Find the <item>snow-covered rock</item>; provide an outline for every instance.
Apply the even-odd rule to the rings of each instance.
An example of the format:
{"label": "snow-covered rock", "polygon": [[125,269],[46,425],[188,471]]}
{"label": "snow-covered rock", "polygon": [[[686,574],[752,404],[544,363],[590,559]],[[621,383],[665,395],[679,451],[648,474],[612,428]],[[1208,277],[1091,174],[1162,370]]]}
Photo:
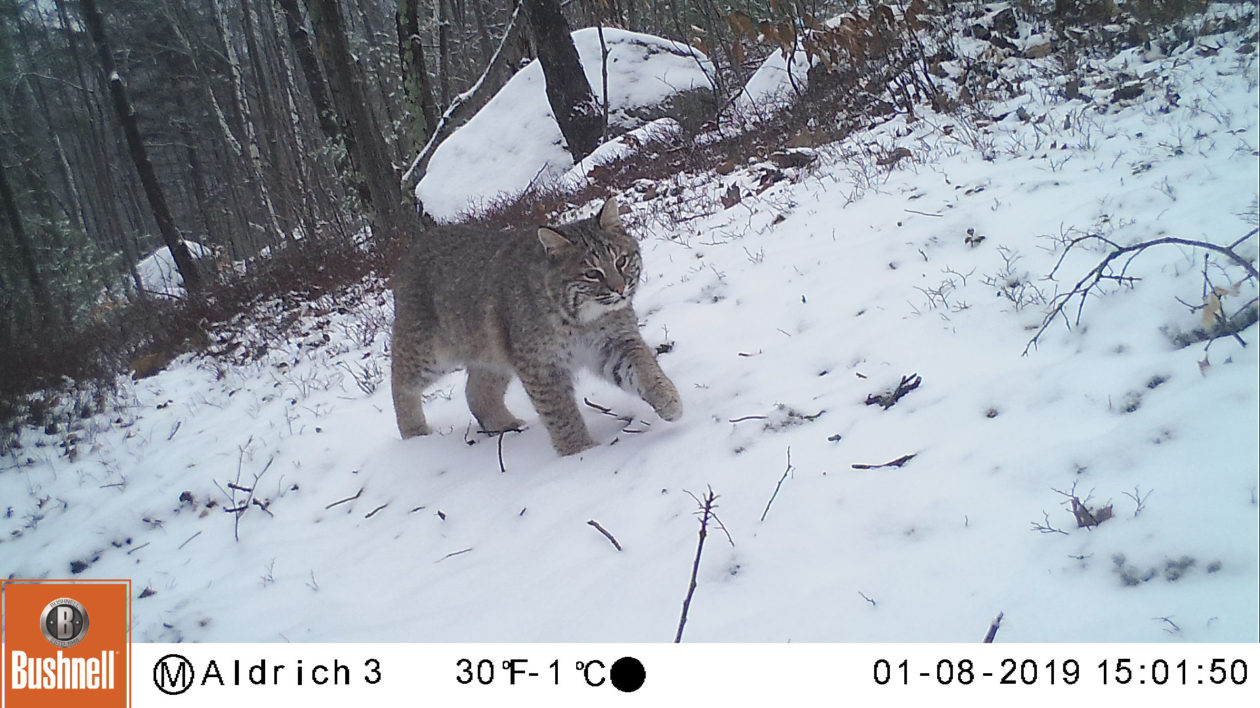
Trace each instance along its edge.
{"label": "snow-covered rock", "polygon": [[[514,196],[533,186],[551,185],[574,166],[547,100],[541,66],[536,59],[512,77],[486,106],[437,148],[415,193],[427,212],[440,221],[451,221],[497,197]],[[645,124],[644,109],[659,104],[680,93],[711,87],[712,63],[691,47],[658,37],[615,29],[603,30],[608,52],[609,121],[615,135]],[[600,38],[595,28],[576,30],[572,36],[596,99],[602,102],[603,88]]]}
{"label": "snow-covered rock", "polygon": [[[183,281],[169,249],[165,246],[161,246],[140,260],[137,264],[136,268],[143,286],[149,292],[178,297],[182,297],[184,293]],[[185,243],[194,259],[201,259],[212,257],[213,253],[211,249],[197,242],[185,240]]]}

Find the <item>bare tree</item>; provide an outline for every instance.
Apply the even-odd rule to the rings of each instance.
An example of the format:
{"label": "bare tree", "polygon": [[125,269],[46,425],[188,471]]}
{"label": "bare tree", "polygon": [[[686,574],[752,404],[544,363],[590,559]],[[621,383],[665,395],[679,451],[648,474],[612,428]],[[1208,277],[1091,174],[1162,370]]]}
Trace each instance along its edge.
{"label": "bare tree", "polygon": [[385,139],[385,129],[380,124],[371,106],[364,82],[357,70],[358,64],[351,50],[345,23],[336,0],[309,0],[316,17],[315,29],[329,74],[333,100],[343,121],[343,130],[351,139],[357,153],[356,162],[364,177],[373,212],[374,237],[379,240],[400,239],[417,227],[414,208],[404,207],[398,172]]}
{"label": "bare tree", "polygon": [[569,26],[561,12],[557,0],[523,0],[545,79],[547,98],[575,163],[588,155],[599,145],[604,132],[603,114],[600,106],[594,97],[572,38]]}
{"label": "bare tree", "polygon": [[7,223],[12,234],[21,264],[31,287],[36,302],[36,324],[41,327],[54,317],[47,286],[38,268],[24,224],[6,176],[4,166],[0,163],[0,206],[4,210]]}
{"label": "bare tree", "polygon": [[94,0],[81,0],[81,7],[86,25],[96,47],[109,88],[117,117],[123,127],[130,155],[138,173],[155,220],[164,243],[170,251],[188,292],[195,293],[204,289],[204,281],[186,244],[179,233],[139,132],[136,113],[128,95],[125,84],[115,65],[112,52],[105,33],[103,19]]}

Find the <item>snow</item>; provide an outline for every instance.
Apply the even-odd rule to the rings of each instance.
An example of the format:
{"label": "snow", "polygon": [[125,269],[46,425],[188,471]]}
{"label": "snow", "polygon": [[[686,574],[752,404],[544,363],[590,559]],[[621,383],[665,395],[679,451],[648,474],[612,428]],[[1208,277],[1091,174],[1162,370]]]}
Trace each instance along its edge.
{"label": "snow", "polygon": [[808,70],[812,63],[807,53],[801,49],[796,49],[791,55],[790,64],[788,54],[781,50],[774,51],[767,57],[744,85],[744,90],[737,96],[732,105],[737,115],[756,116],[786,108],[808,83]]}
{"label": "snow", "polygon": [[[484,108],[438,147],[414,193],[427,212],[439,221],[450,221],[495,199],[519,194],[531,187],[548,186],[574,166],[546,98],[541,66],[536,59],[514,75]],[[636,109],[655,105],[675,93],[710,86],[711,63],[693,49],[666,39],[607,27],[603,31],[608,50],[609,123],[629,130],[643,123],[632,116]],[[596,28],[573,31],[573,39],[595,98],[602,105],[603,87],[600,39]]]}
{"label": "snow", "polygon": [[589,155],[571,168],[555,182],[560,188],[569,192],[576,191],[592,181],[592,174],[597,168],[629,157],[637,152],[645,144],[665,142],[679,135],[681,131],[678,122],[670,118],[660,118],[621,135],[600,145]]}
{"label": "snow", "polygon": [[[149,292],[178,297],[182,297],[184,293],[183,281],[169,249],[162,246],[140,260],[136,266],[143,287]],[[184,240],[194,260],[212,256],[212,251],[207,247],[197,242]]]}
{"label": "snow", "polygon": [[[1113,64],[1153,85],[1140,99],[1111,105],[1107,87],[1087,106],[1034,82],[987,130],[925,109],[913,124],[900,117],[817,150],[818,160],[759,192],[766,164],[757,161],[729,175],[681,174],[650,192],[624,193],[629,229],[641,238],[645,270],[636,305],[649,345],[673,344],[659,361],[683,393],[685,416],[672,425],[656,418],[646,404],[592,377],[579,380],[578,396],[637,419],[631,434],[620,420],[583,407],[598,448],[559,459],[518,383],[507,403],[530,427],[497,440],[475,434],[457,373],[439,381],[425,410],[438,435],[400,441],[388,389],[390,296],[379,281],[307,304],[284,343],[255,358],[248,335],[235,343],[235,362],[186,355],[155,376],[130,382],[117,409],[53,432],[30,429],[0,472],[0,574],[32,577],[131,577],[135,587],[133,631],[138,641],[670,641],[697,548],[697,496],[713,488],[723,529],[709,528],[685,641],[978,641],[997,612],[1005,613],[998,642],[1255,642],[1258,624],[1258,331],[1175,349],[1168,334],[1193,329],[1202,317],[1178,302],[1203,303],[1204,251],[1175,246],[1149,248],[1130,264],[1131,286],[1111,283],[1084,304],[1077,327],[1058,319],[1023,356],[1054,295],[1075,284],[1104,254],[1088,243],[1063,256],[1063,239],[1095,232],[1122,244],[1169,235],[1230,244],[1256,227],[1260,134],[1254,59],[1229,35],[1211,57],[1185,46],[1152,63],[1131,49]],[[511,137],[519,175],[563,167],[546,132],[535,126]],[[1256,283],[1214,256],[1209,276],[1240,291],[1225,298],[1228,311],[1256,296]],[[1115,515],[1094,528],[1078,528],[1062,491]],[[887,410],[864,402],[913,372],[923,383]],[[432,203],[461,204],[468,185],[432,182]],[[742,201],[724,210],[717,197],[741,184]],[[912,154],[893,166],[878,162],[897,147]],[[592,519],[619,539],[620,553],[588,523]],[[902,467],[854,469],[911,455]],[[1255,235],[1237,248],[1255,263]],[[365,597],[390,613],[364,612]],[[1062,256],[1058,279],[1044,279]]]}

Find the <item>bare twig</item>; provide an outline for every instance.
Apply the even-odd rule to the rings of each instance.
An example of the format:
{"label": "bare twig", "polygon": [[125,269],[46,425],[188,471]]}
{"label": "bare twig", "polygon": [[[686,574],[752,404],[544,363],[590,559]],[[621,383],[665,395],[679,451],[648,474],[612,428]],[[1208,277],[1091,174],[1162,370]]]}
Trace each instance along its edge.
{"label": "bare twig", "polygon": [[912,459],[917,456],[917,453],[912,453],[900,457],[894,460],[881,464],[863,464],[857,463],[850,465],[854,469],[875,469],[891,467],[901,467]]}
{"label": "bare twig", "polygon": [[1040,524],[1034,522],[1030,522],[1032,529],[1042,533],[1057,533],[1065,535],[1069,535],[1066,531],[1053,527],[1048,517],[1048,513],[1043,511],[1044,522]]}
{"label": "bare twig", "polygon": [[674,642],[679,643],[681,642],[690,605],[697,586],[697,577],[704,544],[707,534],[707,525],[709,520],[713,515],[713,511],[717,497],[710,486],[703,500],[699,500],[701,507],[699,514],[701,520],[697,547],[690,578],[689,586],[682,607],[681,615]]}
{"label": "bare twig", "polygon": [[777,496],[782,484],[786,479],[793,468],[791,463],[790,446],[787,449],[787,461],[785,469],[775,488],[773,493],[768,502],[759,521],[764,521],[771,505]]}
{"label": "bare twig", "polygon": [[1136,507],[1133,516],[1135,517],[1139,516],[1144,507],[1146,501],[1149,497],[1153,490],[1149,491],[1145,494],[1141,494],[1139,486],[1135,486],[1133,493],[1123,492],[1124,495],[1129,497],[1134,500]]}
{"label": "bare twig", "polygon": [[364,519],[369,519],[382,510],[388,506],[388,503],[382,504],[375,508],[365,515]]}
{"label": "bare twig", "polygon": [[[240,459],[238,463],[237,482],[228,484],[229,489],[233,490],[232,500],[235,507],[224,510],[234,514],[234,539],[239,543],[239,523],[240,519],[253,502],[257,502],[254,496],[258,483],[274,461],[274,455],[268,459],[262,470],[255,474],[253,484],[249,487],[239,486],[240,464]],[[242,491],[247,492],[247,496],[243,503],[235,505],[235,491]],[[246,444],[240,448],[242,460],[245,449],[250,445],[248,440]],[[262,503],[257,504],[270,515],[270,513]]]}
{"label": "bare twig", "polygon": [[470,547],[461,550],[449,553],[444,556],[436,561],[434,563],[439,563],[447,559],[470,552],[474,548]]}
{"label": "bare twig", "polygon": [[618,551],[623,551],[622,547],[614,536],[604,528],[595,520],[590,520],[586,523],[593,527],[608,539],[616,549]]}
{"label": "bare twig", "polygon": [[184,541],[176,550],[181,550],[190,542],[202,533],[202,531],[198,531]]}
{"label": "bare twig", "polygon": [[[1147,249],[1159,245],[1179,245],[1204,249],[1224,256],[1244,269],[1250,278],[1260,279],[1260,274],[1249,260],[1235,252],[1233,248],[1256,234],[1258,230],[1254,229],[1246,235],[1229,246],[1223,246],[1205,241],[1171,237],[1165,237],[1123,246],[1099,234],[1089,234],[1070,240],[1048,277],[1053,277],[1062,265],[1067,255],[1076,245],[1089,240],[1100,241],[1112,249],[1101,261],[1092,268],[1068,291],[1055,297],[1053,301],[1055,305],[1045,317],[1037,331],[1025,347],[1024,354],[1037,345],[1040,337],[1055,319],[1060,316],[1073,298],[1078,298],[1078,307],[1075,319],[1071,324],[1079,324],[1085,302],[1090,292],[1104,280],[1133,281],[1125,273],[1133,259]],[[1110,263],[1126,255],[1130,255],[1118,275],[1112,272]]]}
{"label": "bare twig", "polygon": [[983,643],[993,643],[997,632],[1004,616],[1004,612],[999,612],[992,622],[984,638]]}
{"label": "bare twig", "polygon": [[327,505],[325,508],[327,510],[344,503],[350,502],[359,499],[365,488],[361,488],[355,495],[334,502]]}

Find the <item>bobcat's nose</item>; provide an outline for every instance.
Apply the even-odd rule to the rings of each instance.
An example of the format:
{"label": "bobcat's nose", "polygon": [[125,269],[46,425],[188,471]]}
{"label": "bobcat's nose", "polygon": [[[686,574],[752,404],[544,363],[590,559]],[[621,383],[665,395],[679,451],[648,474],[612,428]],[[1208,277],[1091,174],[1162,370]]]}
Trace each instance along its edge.
{"label": "bobcat's nose", "polygon": [[626,287],[626,282],[624,278],[619,275],[613,275],[607,279],[607,286],[614,292],[620,295],[624,295]]}

